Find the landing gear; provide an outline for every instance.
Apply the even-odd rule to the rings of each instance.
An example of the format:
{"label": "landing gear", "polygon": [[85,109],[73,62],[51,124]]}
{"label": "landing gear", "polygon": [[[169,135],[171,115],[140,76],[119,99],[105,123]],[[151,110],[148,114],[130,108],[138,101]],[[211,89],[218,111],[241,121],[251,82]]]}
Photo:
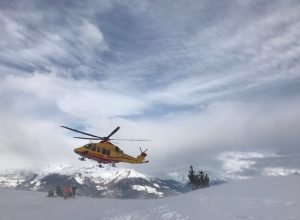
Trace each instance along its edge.
{"label": "landing gear", "polygon": [[111,165],[112,167],[116,167],[115,163],[111,163],[113,164]]}
{"label": "landing gear", "polygon": [[104,168],[102,164],[99,163],[98,167],[100,168]]}
{"label": "landing gear", "polygon": [[79,161],[85,161],[85,159],[86,158],[82,157],[77,159],[81,160]]}

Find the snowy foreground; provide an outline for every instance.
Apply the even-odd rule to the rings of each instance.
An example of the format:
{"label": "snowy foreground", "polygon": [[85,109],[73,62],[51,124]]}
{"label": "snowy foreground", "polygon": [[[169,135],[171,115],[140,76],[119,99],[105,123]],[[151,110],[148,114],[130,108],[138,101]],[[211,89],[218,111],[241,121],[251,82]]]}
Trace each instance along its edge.
{"label": "snowy foreground", "polygon": [[6,220],[29,220],[33,219],[44,220],[57,220],[61,219],[65,220],[70,219],[74,220],[79,219],[95,220],[104,219],[122,219],[131,220],[135,219],[139,220],[146,219],[209,219],[213,220],[254,219],[287,220],[291,219],[300,220],[300,176],[269,177],[233,182],[188,193],[180,196],[149,200],[131,200],[101,199],[82,197],[78,197],[74,199],[63,200],[62,198],[49,198],[45,197],[46,193],[0,189],[0,207],[1,219]]}

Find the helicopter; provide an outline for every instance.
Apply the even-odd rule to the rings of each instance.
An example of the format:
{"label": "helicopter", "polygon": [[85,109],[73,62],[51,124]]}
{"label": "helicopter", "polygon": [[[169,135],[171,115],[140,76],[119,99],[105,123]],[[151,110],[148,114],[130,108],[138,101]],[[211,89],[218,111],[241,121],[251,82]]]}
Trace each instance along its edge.
{"label": "helicopter", "polygon": [[[82,161],[85,161],[86,158],[97,161],[99,163],[99,167],[102,168],[102,164],[110,164],[115,168],[115,164],[121,162],[133,164],[138,164],[147,163],[150,161],[145,160],[146,154],[147,149],[143,151],[139,148],[141,152],[136,158],[125,153],[117,146],[110,142],[115,140],[128,141],[150,141],[148,140],[124,139],[111,139],[111,136],[115,134],[120,128],[119,126],[112,131],[109,135],[105,137],[101,137],[68,127],[64,126],[60,126],[60,127],[82,134],[90,137],[73,137],[79,139],[85,139],[90,140],[90,143],[84,145],[80,147],[74,148],[74,152],[82,157],[78,158]],[[92,140],[98,140],[101,141],[97,143],[93,143]]]}

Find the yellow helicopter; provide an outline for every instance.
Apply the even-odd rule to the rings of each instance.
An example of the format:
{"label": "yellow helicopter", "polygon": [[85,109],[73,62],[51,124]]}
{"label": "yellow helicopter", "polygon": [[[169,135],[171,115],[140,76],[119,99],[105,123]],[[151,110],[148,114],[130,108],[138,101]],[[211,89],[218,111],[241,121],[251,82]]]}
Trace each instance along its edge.
{"label": "yellow helicopter", "polygon": [[[86,158],[97,161],[99,163],[99,167],[103,167],[102,164],[112,164],[113,167],[115,164],[121,162],[135,164],[148,163],[149,161],[145,161],[146,154],[147,148],[144,152],[140,147],[141,154],[136,157],[134,157],[124,153],[119,147],[115,145],[110,142],[111,140],[140,141],[150,141],[148,140],[124,139],[111,139],[110,137],[116,133],[120,128],[119,126],[111,132],[108,136],[102,137],[91,134],[84,132],[65,126],[60,126],[63,128],[79,133],[89,136],[90,137],[73,137],[80,139],[88,139],[91,143],[85,145],[74,149],[75,153],[81,156],[79,159],[83,162]],[[92,140],[100,140],[100,143],[92,143]]]}

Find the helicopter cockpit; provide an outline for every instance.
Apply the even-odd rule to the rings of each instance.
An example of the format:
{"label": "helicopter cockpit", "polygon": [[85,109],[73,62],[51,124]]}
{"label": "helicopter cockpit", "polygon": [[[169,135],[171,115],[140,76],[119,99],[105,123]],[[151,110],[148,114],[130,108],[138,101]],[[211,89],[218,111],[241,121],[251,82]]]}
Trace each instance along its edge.
{"label": "helicopter cockpit", "polygon": [[85,148],[89,150],[91,150],[91,149],[93,145],[94,144],[87,144],[83,146]]}

